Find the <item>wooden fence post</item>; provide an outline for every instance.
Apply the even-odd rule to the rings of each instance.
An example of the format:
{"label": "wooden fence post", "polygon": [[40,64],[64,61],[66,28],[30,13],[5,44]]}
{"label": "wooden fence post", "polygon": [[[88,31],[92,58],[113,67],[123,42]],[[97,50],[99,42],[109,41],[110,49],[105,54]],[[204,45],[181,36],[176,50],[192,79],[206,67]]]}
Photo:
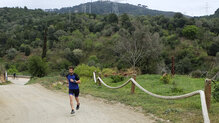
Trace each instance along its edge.
{"label": "wooden fence post", "polygon": [[[98,85],[101,86],[101,83],[99,79],[98,80]],[[102,77],[100,71],[99,74],[100,79]]]}
{"label": "wooden fence post", "polygon": [[204,92],[205,90],[205,95],[206,103],[208,111],[210,110],[211,100],[211,79],[206,79],[205,82],[205,88]]}
{"label": "wooden fence post", "polygon": [[[131,88],[131,94],[134,94],[135,90],[135,85],[132,81]],[[136,74],[133,74],[133,78],[136,82]]]}

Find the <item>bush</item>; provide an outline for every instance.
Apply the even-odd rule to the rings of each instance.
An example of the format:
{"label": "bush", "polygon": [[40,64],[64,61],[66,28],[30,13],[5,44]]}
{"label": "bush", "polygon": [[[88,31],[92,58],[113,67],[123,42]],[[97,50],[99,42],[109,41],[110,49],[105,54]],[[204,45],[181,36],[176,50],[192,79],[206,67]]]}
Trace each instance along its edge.
{"label": "bush", "polygon": [[26,45],[25,44],[21,44],[20,49],[19,47],[20,52],[24,52],[25,50]]}
{"label": "bush", "polygon": [[73,52],[76,57],[80,59],[80,58],[84,56],[83,50],[79,49],[74,49]]}
{"label": "bush", "polygon": [[111,76],[112,82],[115,83],[120,82],[124,80],[124,77],[123,76],[115,75],[116,76]]}
{"label": "bush", "polygon": [[31,52],[30,49],[29,45],[28,47],[27,45],[25,48],[25,56],[29,56]]}
{"label": "bush", "polygon": [[38,56],[31,56],[28,60],[28,69],[30,73],[32,76],[33,77],[43,77],[47,75],[48,71],[48,64],[45,62],[44,62],[42,58]]}
{"label": "bush", "polygon": [[161,78],[160,80],[165,84],[167,84],[171,83],[171,75],[169,74],[164,74]]}
{"label": "bush", "polygon": [[208,55],[215,56],[216,56],[217,52],[219,52],[219,35],[218,37],[214,39],[214,43],[212,43],[210,47],[208,49]]}
{"label": "bush", "polygon": [[217,73],[219,70],[219,66],[217,66],[215,67],[209,71],[207,77],[210,78],[214,77]]}
{"label": "bush", "polygon": [[191,76],[195,78],[199,78],[202,77],[202,71],[198,70],[191,72]]}
{"label": "bush", "polygon": [[69,72],[67,71],[69,70],[63,69],[60,71],[60,76],[65,77],[67,75],[68,75]]}
{"label": "bush", "polygon": [[100,72],[100,69],[96,67],[92,66],[91,67],[87,65],[83,64],[82,64],[78,66],[77,66],[74,71],[75,71],[75,74],[76,72],[79,76],[92,77],[93,76],[93,72],[96,71],[97,73]]}
{"label": "bush", "polygon": [[102,71],[102,73],[105,77],[111,75],[113,75],[113,73],[116,73],[116,70],[109,68],[104,68]]}
{"label": "bush", "polygon": [[217,84],[214,86],[213,97],[216,101],[217,102],[219,102],[219,84]]}
{"label": "bush", "polygon": [[18,71],[14,65],[11,65],[7,72],[9,73],[7,74],[11,74],[18,73]]}
{"label": "bush", "polygon": [[96,62],[97,64],[98,60],[98,57],[97,59],[96,55],[92,55],[89,57],[89,61],[93,61],[92,60]]}
{"label": "bush", "polygon": [[21,62],[23,63],[16,64],[18,65],[17,68],[19,72],[28,70],[28,66],[27,66],[26,62]]}
{"label": "bush", "polygon": [[12,60],[13,59],[14,59],[17,53],[17,50],[13,48],[12,48],[7,51],[7,55],[8,59]]}
{"label": "bush", "polygon": [[64,57],[69,61],[70,61],[73,66],[77,66],[79,64],[79,60],[70,49],[71,48],[66,48],[65,50],[64,48],[64,53],[65,53]]}

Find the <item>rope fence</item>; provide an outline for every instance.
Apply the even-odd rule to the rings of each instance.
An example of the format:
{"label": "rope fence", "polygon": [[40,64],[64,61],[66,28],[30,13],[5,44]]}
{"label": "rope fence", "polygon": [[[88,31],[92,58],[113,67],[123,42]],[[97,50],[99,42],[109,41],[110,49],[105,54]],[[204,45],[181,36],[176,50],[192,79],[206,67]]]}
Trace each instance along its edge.
{"label": "rope fence", "polygon": [[[94,82],[97,83],[97,80],[100,86],[102,84],[108,88],[113,89],[117,89],[121,88],[125,86],[129,83],[131,82],[132,84],[136,86],[141,90],[147,94],[157,98],[169,100],[173,100],[182,99],[190,97],[197,95],[200,95],[201,104],[202,108],[202,113],[204,121],[204,123],[210,123],[210,120],[208,114],[208,109],[206,103],[206,96],[205,98],[206,93],[202,90],[198,90],[193,92],[182,95],[176,96],[164,96],[155,94],[149,91],[144,88],[139,84],[138,83],[135,79],[131,78],[128,81],[121,85],[117,87],[113,87],[108,85],[102,80],[100,76],[99,75],[96,79],[96,74],[94,71],[93,74]],[[133,89],[133,85],[132,87],[132,92],[130,93],[134,93]],[[206,83],[210,81],[208,80],[206,80]],[[135,76],[134,78],[136,78]]]}

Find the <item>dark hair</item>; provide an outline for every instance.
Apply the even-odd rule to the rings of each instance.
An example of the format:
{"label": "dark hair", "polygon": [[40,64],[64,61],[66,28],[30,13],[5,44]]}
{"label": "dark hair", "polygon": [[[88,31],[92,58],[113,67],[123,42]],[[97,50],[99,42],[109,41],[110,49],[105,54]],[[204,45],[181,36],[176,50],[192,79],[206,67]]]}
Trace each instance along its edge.
{"label": "dark hair", "polygon": [[73,66],[69,66],[69,70],[70,69],[74,70],[74,67]]}

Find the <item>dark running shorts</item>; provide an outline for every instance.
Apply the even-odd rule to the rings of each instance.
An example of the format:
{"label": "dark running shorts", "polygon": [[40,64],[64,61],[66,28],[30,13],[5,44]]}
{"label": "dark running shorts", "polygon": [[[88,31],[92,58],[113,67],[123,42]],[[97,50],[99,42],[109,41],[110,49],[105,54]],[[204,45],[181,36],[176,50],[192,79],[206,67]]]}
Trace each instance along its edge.
{"label": "dark running shorts", "polygon": [[80,96],[79,95],[79,89],[69,89],[69,95],[74,95],[76,97]]}

